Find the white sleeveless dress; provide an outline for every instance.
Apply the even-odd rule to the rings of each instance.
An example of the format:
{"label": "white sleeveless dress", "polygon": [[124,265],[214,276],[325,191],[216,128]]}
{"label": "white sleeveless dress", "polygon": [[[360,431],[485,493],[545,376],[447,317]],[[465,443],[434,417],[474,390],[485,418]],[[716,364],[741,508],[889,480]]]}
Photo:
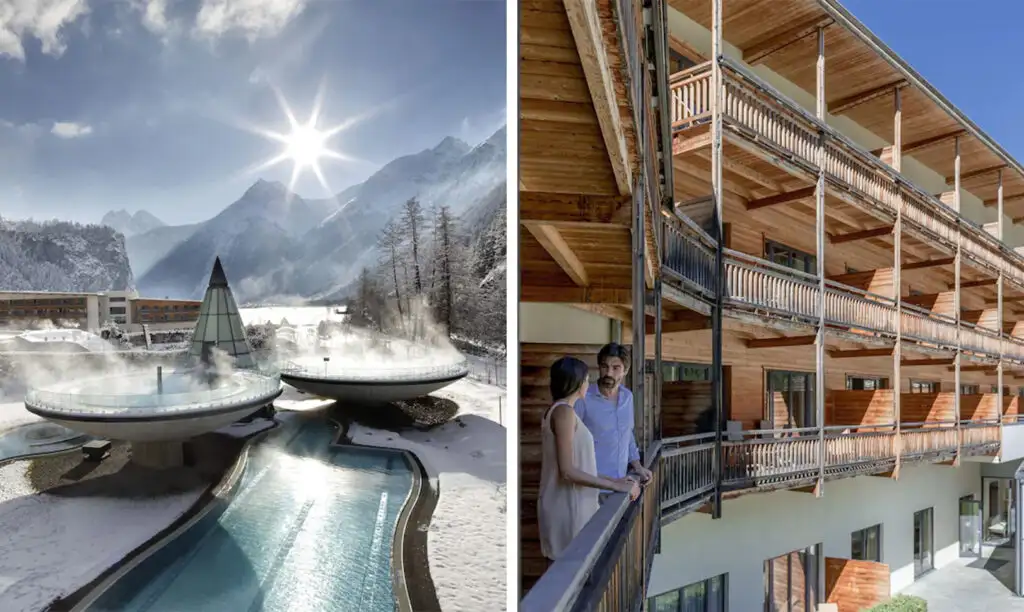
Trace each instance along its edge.
{"label": "white sleeveless dress", "polygon": [[[599,509],[599,489],[575,484],[562,479],[558,466],[555,434],[551,427],[551,414],[558,404],[569,406],[564,402],[559,402],[550,407],[542,420],[542,459],[540,487],[538,501],[538,523],[542,553],[547,559],[556,560],[575,536]],[[569,405],[575,420],[573,439],[573,463],[578,469],[596,476],[597,472],[593,436]]]}

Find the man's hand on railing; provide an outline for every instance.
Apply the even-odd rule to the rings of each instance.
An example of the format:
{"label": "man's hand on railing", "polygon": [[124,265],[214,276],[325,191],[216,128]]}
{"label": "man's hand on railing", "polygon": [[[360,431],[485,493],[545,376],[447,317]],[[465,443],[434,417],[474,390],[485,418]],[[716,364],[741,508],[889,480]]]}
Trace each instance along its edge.
{"label": "man's hand on railing", "polygon": [[641,490],[639,485],[635,478],[627,476],[627,477],[613,480],[622,487],[617,489],[619,492],[623,492],[628,494],[630,501],[634,501],[639,497]]}

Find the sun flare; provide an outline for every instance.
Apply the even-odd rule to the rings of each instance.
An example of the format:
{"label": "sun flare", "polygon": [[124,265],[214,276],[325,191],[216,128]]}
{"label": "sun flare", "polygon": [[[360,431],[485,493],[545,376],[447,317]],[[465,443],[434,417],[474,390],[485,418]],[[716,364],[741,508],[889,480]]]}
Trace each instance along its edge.
{"label": "sun flare", "polygon": [[323,173],[321,162],[326,158],[353,162],[358,161],[333,149],[329,146],[331,139],[360,121],[365,117],[352,118],[332,127],[321,130],[318,126],[322,102],[322,88],[318,93],[309,119],[303,123],[299,122],[281,93],[275,88],[276,96],[289,125],[287,134],[260,128],[251,130],[266,138],[279,142],[284,147],[280,154],[252,169],[256,173],[283,162],[292,162],[292,172],[288,189],[293,190],[300,175],[307,169],[313,173],[326,191],[331,192]]}

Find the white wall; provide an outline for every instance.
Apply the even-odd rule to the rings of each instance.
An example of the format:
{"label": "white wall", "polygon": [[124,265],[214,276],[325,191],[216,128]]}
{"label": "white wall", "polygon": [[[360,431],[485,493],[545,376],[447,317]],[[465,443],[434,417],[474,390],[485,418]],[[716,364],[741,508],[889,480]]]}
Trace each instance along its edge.
{"label": "white wall", "polygon": [[1007,462],[1017,460],[1024,458],[1024,424],[1014,424],[1012,425],[1004,425],[1002,428],[1000,450],[1000,462]]}
{"label": "white wall", "polygon": [[561,304],[524,302],[519,304],[519,341],[529,343],[586,344],[605,344],[612,341],[611,332],[611,319],[577,308]]}
{"label": "white wall", "polygon": [[[724,41],[724,52],[727,57],[742,64],[789,98],[813,114],[816,108],[814,95],[800,88],[763,65],[751,66],[743,62],[741,50]],[[671,34],[691,45],[706,57],[710,57],[711,38],[708,30],[679,11],[669,7],[668,22]],[[950,190],[942,176],[914,160],[912,156],[903,156],[901,173],[926,191],[935,194]],[[857,144],[870,151],[890,144],[845,116],[827,115],[827,123]],[[963,216],[979,224],[996,221],[997,213],[994,207],[986,209],[980,199],[962,190],[961,195],[961,207]],[[1004,215],[1004,242],[1012,246],[1024,245],[1024,227],[1012,224],[1009,217]],[[954,155],[954,146],[951,141],[947,146],[951,162]],[[814,63],[815,58],[809,57],[808,62]],[[826,81],[825,86],[827,93],[829,85]]]}
{"label": "white wall", "polygon": [[892,592],[898,592],[913,582],[913,513],[933,506],[935,567],[940,568],[959,556],[958,500],[961,496],[980,492],[981,479],[979,464],[966,463],[958,468],[930,465],[903,468],[898,481],[872,476],[826,482],[822,499],[808,493],[788,491],[748,495],[724,502],[722,519],[712,520],[709,514],[693,513],[662,528],[662,553],[655,557],[648,593],[652,596],[724,573],[729,573],[729,607],[739,611],[761,610],[763,603],[763,561],[820,542],[826,557],[851,557],[851,532],[882,523],[882,562],[890,565]]}

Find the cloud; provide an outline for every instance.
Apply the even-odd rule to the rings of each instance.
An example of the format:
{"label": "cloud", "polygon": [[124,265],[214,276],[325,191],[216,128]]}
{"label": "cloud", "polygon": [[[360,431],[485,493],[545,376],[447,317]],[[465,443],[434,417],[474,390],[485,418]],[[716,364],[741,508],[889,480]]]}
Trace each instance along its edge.
{"label": "cloud", "polygon": [[40,41],[43,53],[55,56],[61,55],[65,49],[65,45],[60,36],[60,31],[64,26],[73,22],[88,12],[86,0],[0,0],[0,56],[8,56],[24,61],[26,52],[21,40],[28,35]]}
{"label": "cloud", "polygon": [[277,35],[288,23],[305,9],[308,0],[203,0],[196,18],[195,29],[200,35],[215,37],[234,32],[242,33],[250,40]]}
{"label": "cloud", "polygon": [[70,139],[82,137],[90,135],[93,131],[92,127],[86,124],[81,124],[73,122],[55,122],[50,132],[59,138]]}
{"label": "cloud", "polygon": [[167,14],[168,4],[168,0],[141,0],[141,2],[135,5],[142,13],[141,22],[146,29],[156,34],[167,34],[170,28],[170,21]]}

